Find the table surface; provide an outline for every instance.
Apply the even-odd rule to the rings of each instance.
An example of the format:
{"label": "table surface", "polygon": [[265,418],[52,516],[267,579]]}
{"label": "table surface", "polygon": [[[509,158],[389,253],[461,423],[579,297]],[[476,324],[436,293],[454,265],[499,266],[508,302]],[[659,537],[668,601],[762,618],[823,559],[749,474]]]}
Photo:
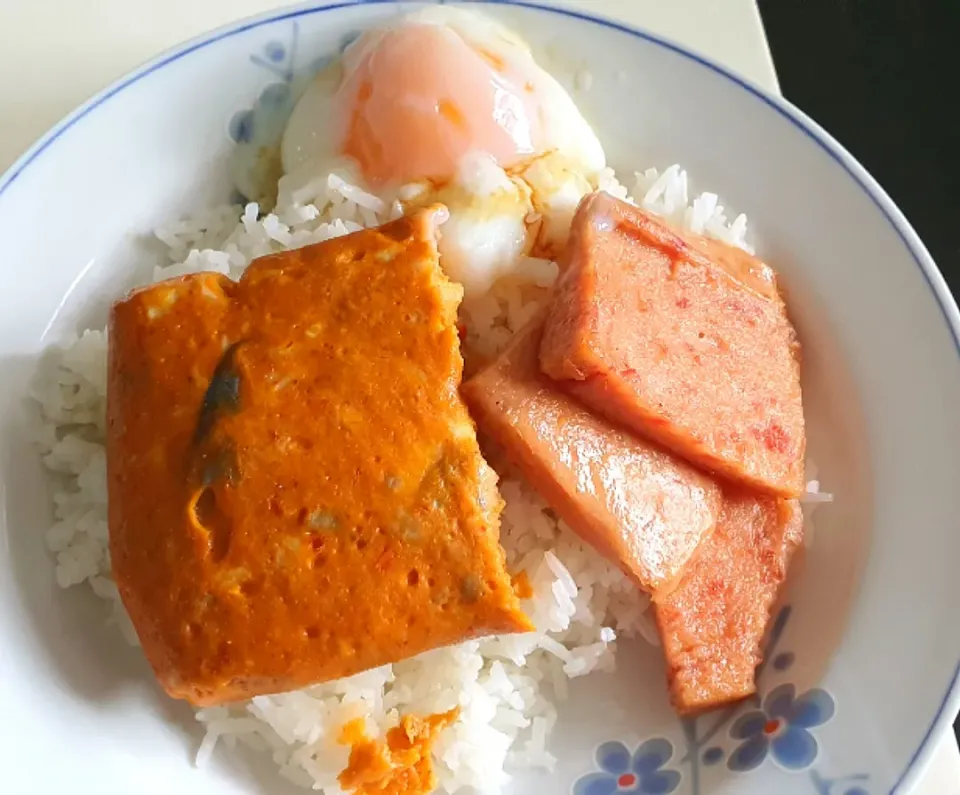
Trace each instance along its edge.
{"label": "table surface", "polygon": [[[83,3],[72,0],[0,0],[0,74],[17,76],[0,82],[0,173],[39,136],[73,108],[135,66],[183,40],[241,17],[277,7],[280,3],[267,0],[87,0]],[[755,0],[568,0],[562,4],[621,19],[679,42],[718,61],[772,92],[780,91]],[[960,755],[951,734],[942,738],[929,767],[912,795],[960,795]],[[29,31],[42,31],[42,35],[23,35]]]}

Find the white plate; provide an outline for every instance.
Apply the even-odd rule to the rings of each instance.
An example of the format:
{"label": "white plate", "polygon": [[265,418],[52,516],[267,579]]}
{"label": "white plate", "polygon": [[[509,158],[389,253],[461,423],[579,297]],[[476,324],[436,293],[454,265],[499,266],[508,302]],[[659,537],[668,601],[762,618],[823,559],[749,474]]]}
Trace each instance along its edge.
{"label": "white plate", "polygon": [[[707,794],[858,795],[906,791],[960,704],[957,682],[960,636],[953,629],[959,600],[960,430],[957,308],[922,244],[880,188],[835,142],[801,113],[682,48],[615,23],[524,3],[497,3],[488,8],[528,37],[565,82],[586,65],[594,77],[591,91],[577,97],[617,167],[683,162],[700,188],[718,190],[729,205],[749,214],[763,256],[783,272],[805,349],[805,392],[812,450],[837,501],[819,514],[816,543],[794,580],[761,684],[762,707],[793,721],[792,744],[765,742],[759,721],[743,717],[757,705],[681,725],[668,707],[657,649],[624,644],[618,652],[618,674],[575,681],[553,748],[561,760],[554,775],[520,778],[515,791],[599,795],[615,791],[621,745],[645,757],[632,791]],[[213,767],[198,772],[190,762],[200,735],[187,707],[161,696],[138,650],[127,648],[86,590],[58,591],[41,537],[50,520],[48,485],[25,434],[24,394],[43,345],[81,326],[103,324],[106,306],[144,266],[142,239],[156,223],[226,196],[230,121],[268,86],[338,48],[345,35],[398,12],[398,3],[375,2],[306,6],[235,24],[182,46],[124,78],[57,126],[0,180],[0,363],[0,417],[3,448],[0,574],[0,701],[4,706],[0,791],[15,793],[284,793],[265,759],[218,756]],[[737,772],[748,737],[764,759],[751,773]],[[808,708],[777,711],[772,702],[792,691]],[[281,63],[262,57],[274,41],[285,46]],[[656,776],[650,751],[671,749]]]}

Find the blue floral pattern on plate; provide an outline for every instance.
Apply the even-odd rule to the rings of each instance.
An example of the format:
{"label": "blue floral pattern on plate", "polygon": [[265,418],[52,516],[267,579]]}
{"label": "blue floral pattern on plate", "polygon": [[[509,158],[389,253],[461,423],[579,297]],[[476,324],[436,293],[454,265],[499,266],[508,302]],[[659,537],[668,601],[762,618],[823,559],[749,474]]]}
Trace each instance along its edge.
{"label": "blue floral pattern on plate", "polygon": [[275,40],[268,42],[260,51],[250,56],[250,61],[279,79],[280,83],[271,83],[263,89],[253,108],[239,110],[231,118],[228,125],[229,134],[233,141],[239,144],[253,143],[258,138],[257,119],[267,113],[275,115],[279,112],[288,113],[292,106],[288,109],[284,106],[290,102],[297,63],[297,56],[299,36],[299,26],[295,23],[291,26],[290,41],[285,44]]}
{"label": "blue floral pattern on plate", "polygon": [[664,738],[654,738],[643,743],[631,754],[626,746],[618,741],[605,742],[596,750],[596,760],[600,771],[589,774],[578,780],[574,788],[574,795],[612,795],[619,792],[635,793],[635,795],[669,795],[675,791],[681,782],[680,772],[665,767],[675,753],[672,743]]}
{"label": "blue floral pattern on plate", "polygon": [[[248,57],[252,65],[271,76],[272,81],[263,87],[251,106],[237,110],[227,122],[227,132],[236,145],[231,165],[232,177],[236,194],[235,202],[241,204],[270,195],[275,187],[277,176],[275,166],[279,161],[279,147],[286,124],[302,92],[313,77],[331,62],[333,56],[327,54],[304,60],[300,45],[300,30],[297,21],[292,21],[287,40],[272,39]],[[352,32],[341,37],[338,51],[342,52],[360,33]]]}
{"label": "blue floral pattern on plate", "polygon": [[833,700],[827,692],[821,689],[811,689],[797,698],[794,684],[786,683],[775,688],[764,698],[761,709],[748,711],[735,720],[730,729],[731,737],[743,741],[728,758],[727,765],[730,770],[744,772],[758,767],[771,751],[774,760],[787,769],[797,770],[809,767],[816,759],[818,752],[817,741],[809,730],[823,724],[833,716],[835,710]]}
{"label": "blue floral pattern on plate", "polygon": [[[665,767],[674,755],[674,745],[664,737],[647,739],[631,754],[626,745],[619,741],[605,742],[596,751],[597,771],[585,774],[573,785],[573,795],[612,795],[623,791],[643,795],[669,795],[680,790],[689,795],[702,795],[701,782],[705,769],[718,767],[725,759],[728,772],[742,774],[757,769],[769,758],[789,772],[807,770],[812,791],[816,795],[871,795],[866,788],[870,776],[861,773],[834,778],[826,777],[814,768],[820,748],[812,730],[831,720],[835,713],[834,698],[824,689],[814,688],[799,694],[793,682],[780,682],[761,698],[758,694],[731,708],[681,721],[687,752],[671,767]],[[767,660],[778,675],[789,671],[797,659],[792,651],[777,651],[793,610],[787,605],[778,613],[770,633],[763,664],[757,669],[760,682]],[[721,740],[723,729],[728,729],[726,741]]]}

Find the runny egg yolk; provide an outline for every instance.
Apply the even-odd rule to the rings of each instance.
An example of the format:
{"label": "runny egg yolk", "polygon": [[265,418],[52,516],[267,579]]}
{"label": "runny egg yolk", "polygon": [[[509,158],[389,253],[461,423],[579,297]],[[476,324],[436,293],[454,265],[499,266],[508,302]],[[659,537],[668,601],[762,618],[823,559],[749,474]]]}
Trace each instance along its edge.
{"label": "runny egg yolk", "polygon": [[334,110],[341,120],[341,153],[355,159],[365,179],[373,185],[398,184],[422,179],[445,180],[453,176],[464,155],[474,150],[488,153],[504,168],[535,152],[540,137],[534,87],[518,69],[515,73],[508,60],[494,50],[474,48],[449,27],[427,24],[409,24],[358,39],[345,61],[344,80],[335,96]]}

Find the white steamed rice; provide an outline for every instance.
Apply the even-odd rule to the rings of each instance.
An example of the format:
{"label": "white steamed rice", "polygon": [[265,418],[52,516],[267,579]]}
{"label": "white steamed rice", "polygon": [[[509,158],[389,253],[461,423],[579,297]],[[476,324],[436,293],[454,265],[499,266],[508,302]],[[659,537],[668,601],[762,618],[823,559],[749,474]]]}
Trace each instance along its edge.
{"label": "white steamed rice", "polygon": [[[535,595],[523,605],[539,629],[534,633],[473,641],[298,692],[259,697],[236,705],[197,710],[197,717],[207,729],[196,760],[204,763],[219,742],[240,743],[271,753],[283,777],[329,794],[340,793],[336,777],[346,764],[349,750],[336,742],[341,726],[352,719],[364,717],[368,733],[379,738],[405,713],[432,714],[460,706],[460,717],[437,741],[434,754],[441,791],[452,792],[469,785],[480,793],[500,793],[512,768],[554,766],[546,744],[570,678],[613,668],[616,637],[637,634],[657,642],[645,612],[649,602],[622,574],[584,544],[521,481],[508,480],[500,484],[506,503],[501,536],[511,571],[527,571]],[[46,544],[56,557],[56,580],[63,589],[86,582],[110,606],[111,614],[131,643],[137,640],[110,576],[104,436],[106,385],[106,339],[104,331],[88,330],[49,352],[42,364],[35,391],[41,419],[37,435],[45,466],[56,476],[55,523],[46,533]],[[166,245],[169,262],[153,271],[156,280],[199,271],[215,271],[237,278],[255,257],[328,239],[399,216],[399,205],[390,205],[333,174],[301,186],[281,183],[276,210],[261,218],[257,205],[219,207],[157,230],[156,235]],[[632,194],[637,203],[688,228],[749,249],[744,215],[729,222],[715,194],[703,193],[689,200],[687,173],[673,165],[661,173],[653,169],[637,174]],[[517,290],[474,302],[465,312],[471,338],[492,353],[538,308]],[[555,264],[531,258],[521,264],[522,277],[544,288],[556,275]],[[625,199],[629,194],[608,169],[597,186]]]}

